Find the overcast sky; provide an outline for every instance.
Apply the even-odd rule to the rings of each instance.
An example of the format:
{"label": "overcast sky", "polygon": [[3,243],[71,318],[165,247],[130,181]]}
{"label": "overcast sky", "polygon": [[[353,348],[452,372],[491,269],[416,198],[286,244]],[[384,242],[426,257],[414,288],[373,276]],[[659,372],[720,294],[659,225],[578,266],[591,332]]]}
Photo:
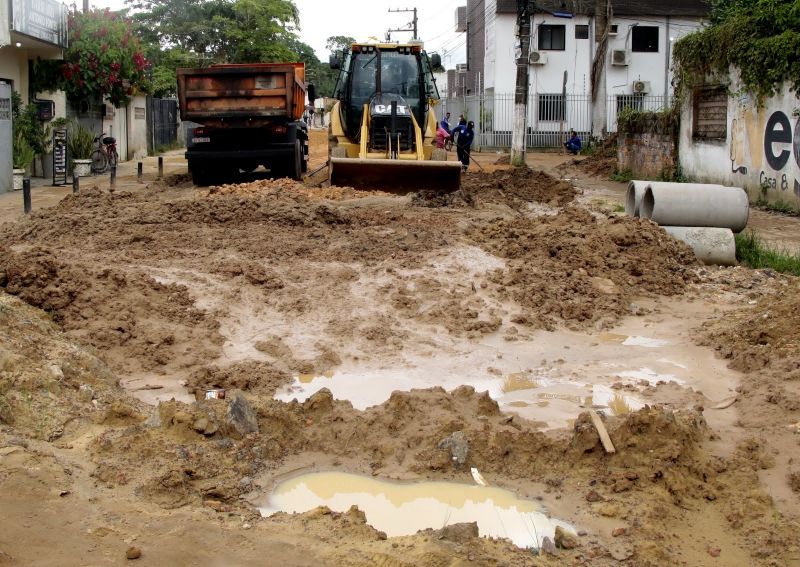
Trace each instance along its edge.
{"label": "overcast sky", "polygon": [[[389,13],[388,9],[418,8],[418,26],[420,38],[425,42],[425,48],[429,53],[436,52],[442,54],[446,68],[453,68],[456,64],[465,62],[465,33],[455,33],[455,10],[460,5],[466,5],[466,0],[432,0],[414,3],[404,0],[398,2],[387,0],[294,0],[300,12],[300,34],[302,41],[312,46],[321,60],[327,61],[328,55],[325,45],[327,37],[337,35],[350,36],[361,42],[372,38],[383,40],[388,29],[409,28],[414,13]],[[92,6],[117,10],[125,7],[124,0],[91,0]],[[403,41],[412,37],[412,33],[394,32],[391,39]]]}
{"label": "overcast sky", "polygon": [[[466,5],[466,0],[439,0],[413,3],[406,0],[397,1],[383,0],[294,0],[300,12],[301,27],[300,34],[304,42],[312,46],[322,60],[328,60],[325,45],[326,38],[335,35],[350,36],[361,42],[372,37],[383,41],[387,29],[409,28],[414,13],[388,13],[389,9],[411,9],[417,6],[419,35],[429,53],[437,52],[443,55],[445,66],[451,68],[457,63],[465,62],[465,47],[466,33],[455,33],[455,12],[458,5]],[[412,33],[394,32],[391,39],[403,41],[412,37]]]}

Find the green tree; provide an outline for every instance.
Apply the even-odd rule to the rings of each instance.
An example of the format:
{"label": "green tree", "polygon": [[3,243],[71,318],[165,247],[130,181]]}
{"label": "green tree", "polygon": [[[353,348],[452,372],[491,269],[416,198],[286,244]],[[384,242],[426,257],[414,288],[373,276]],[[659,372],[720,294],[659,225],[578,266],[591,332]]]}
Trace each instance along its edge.
{"label": "green tree", "polygon": [[105,8],[84,13],[73,10],[68,15],[69,46],[64,55],[64,60],[38,60],[34,66],[32,86],[35,90],[63,90],[69,99],[75,101],[108,99],[117,107],[127,104],[131,96],[140,92],[150,92],[148,76],[150,64],[144,54],[144,48],[134,32],[134,25],[124,12],[113,12]]}
{"label": "green tree", "polygon": [[356,41],[353,37],[337,35],[328,37],[326,41],[326,48],[331,52],[338,52],[350,48],[351,44],[356,43]]}
{"label": "green tree", "polygon": [[747,90],[761,98],[773,96],[787,80],[795,93],[800,93],[800,3],[796,0],[715,0],[711,15],[711,25],[702,30],[688,35],[676,42],[674,55],[679,94],[689,88],[701,83],[710,75],[726,77],[731,66],[736,67]]}

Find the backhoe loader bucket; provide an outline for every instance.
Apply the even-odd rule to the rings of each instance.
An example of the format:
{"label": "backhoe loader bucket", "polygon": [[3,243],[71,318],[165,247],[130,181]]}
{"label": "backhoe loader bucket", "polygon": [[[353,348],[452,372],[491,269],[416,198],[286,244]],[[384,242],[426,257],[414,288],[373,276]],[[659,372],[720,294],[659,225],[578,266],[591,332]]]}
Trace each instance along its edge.
{"label": "backhoe loader bucket", "polygon": [[455,162],[389,159],[330,158],[330,185],[353,187],[357,189],[370,189],[396,193],[407,193],[423,190],[449,193],[459,189],[461,180],[461,163]]}

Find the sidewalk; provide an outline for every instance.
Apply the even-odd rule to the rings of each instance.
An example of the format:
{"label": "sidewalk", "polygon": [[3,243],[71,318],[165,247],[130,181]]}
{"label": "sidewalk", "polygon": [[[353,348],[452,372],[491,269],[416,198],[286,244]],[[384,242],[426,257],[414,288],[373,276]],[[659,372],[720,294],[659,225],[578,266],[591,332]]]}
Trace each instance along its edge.
{"label": "sidewalk", "polygon": [[[148,183],[156,180],[158,173],[158,157],[147,157],[140,160],[134,160],[119,163],[117,169],[117,180],[116,191],[136,191],[144,189]],[[52,186],[52,178],[31,177],[31,198],[33,211],[56,205],[59,201],[72,192],[72,181],[70,177],[66,186],[56,187]],[[11,191],[0,195],[0,224],[16,220],[24,215],[22,191]],[[169,151],[162,155],[164,159],[164,176],[188,172],[183,149]],[[102,174],[81,178],[81,188],[97,186],[103,188],[108,188],[110,184],[110,171]],[[143,178],[141,183],[137,181],[137,166],[139,161],[143,163]]]}

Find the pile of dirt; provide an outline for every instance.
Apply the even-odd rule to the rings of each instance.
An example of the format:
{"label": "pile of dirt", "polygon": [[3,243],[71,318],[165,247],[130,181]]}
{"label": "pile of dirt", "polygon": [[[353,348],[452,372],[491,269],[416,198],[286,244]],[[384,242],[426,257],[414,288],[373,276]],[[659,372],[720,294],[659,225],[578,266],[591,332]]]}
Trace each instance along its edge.
{"label": "pile of dirt", "polygon": [[48,441],[59,439],[71,426],[73,430],[84,420],[99,423],[131,423],[136,412],[123,408],[119,401],[127,399],[109,368],[90,352],[78,347],[62,334],[44,313],[5,293],[0,292],[0,423],[11,425],[18,434]]}
{"label": "pile of dirt", "polygon": [[[129,372],[173,369],[205,358],[218,356],[222,338],[218,332],[219,323],[205,312],[196,308],[185,286],[161,283],[145,273],[120,270],[80,259],[69,261],[52,248],[41,246],[20,246],[0,251],[0,263],[5,271],[5,287],[7,292],[34,306],[51,313],[54,319],[70,336],[103,352],[105,360],[117,371]],[[185,344],[197,344],[193,352],[186,353]]]}
{"label": "pile of dirt", "polygon": [[288,178],[257,180],[249,183],[229,184],[209,187],[207,195],[211,197],[229,195],[247,196],[254,195],[270,195],[280,193],[311,199],[337,200],[356,199],[377,195],[385,195],[386,193],[379,191],[371,191],[357,190],[351,187],[330,186],[326,187],[311,187]]}
{"label": "pile of dirt", "polygon": [[592,326],[609,326],[622,316],[633,312],[630,301],[637,296],[649,293],[669,296],[682,293],[687,283],[696,280],[695,268],[697,261],[690,248],[668,236],[654,224],[629,218],[596,216],[584,209],[574,207],[565,209],[557,215],[527,219],[503,220],[476,227],[469,233],[475,242],[493,254],[508,260],[508,270],[492,272],[488,280],[496,285],[501,299],[514,301],[524,308],[513,322],[552,329],[561,322],[572,328]]}
{"label": "pile of dirt", "polygon": [[583,159],[576,159],[572,162],[580,169],[589,174],[601,177],[607,178],[617,170],[617,140],[615,134],[602,142],[595,150],[593,154]]}
{"label": "pile of dirt", "polygon": [[570,183],[557,179],[546,173],[525,167],[498,170],[488,174],[468,174],[463,178],[461,191],[480,202],[493,203],[529,203],[533,202],[546,204],[555,207],[561,207],[573,201],[577,193],[575,189]]}
{"label": "pile of dirt", "polygon": [[724,358],[729,359],[731,367],[742,372],[755,372],[770,367],[783,367],[788,374],[786,380],[800,380],[800,283],[787,279],[780,293],[762,296],[752,308],[730,314],[723,319],[707,326],[706,343],[714,346]]}
{"label": "pile of dirt", "polygon": [[498,158],[494,161],[494,165],[510,165],[511,161],[511,157],[510,154],[503,154]]}

